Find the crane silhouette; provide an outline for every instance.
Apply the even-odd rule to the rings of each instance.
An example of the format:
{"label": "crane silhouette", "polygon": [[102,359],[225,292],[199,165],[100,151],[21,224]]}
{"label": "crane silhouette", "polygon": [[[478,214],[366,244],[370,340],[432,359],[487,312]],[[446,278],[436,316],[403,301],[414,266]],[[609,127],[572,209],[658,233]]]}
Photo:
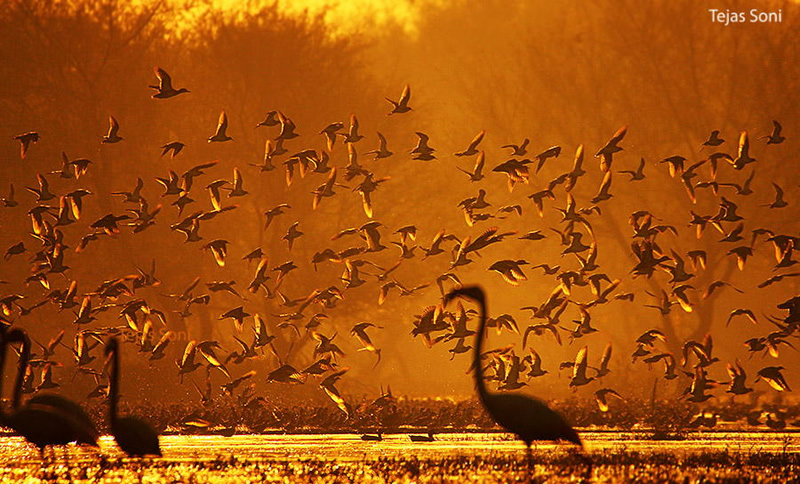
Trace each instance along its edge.
{"label": "crane silhouette", "polygon": [[119,344],[116,338],[112,338],[107,342],[105,351],[106,355],[111,355],[111,368],[109,385],[110,419],[112,433],[119,447],[129,456],[140,457],[151,455],[161,456],[158,434],[150,425],[143,421],[133,417],[118,417],[117,412],[119,393],[119,375],[120,371],[119,358]]}
{"label": "crane silhouette", "polygon": [[0,345],[0,373],[5,362],[8,343],[21,343],[20,359],[14,388],[12,413],[7,414],[0,408],[0,421],[3,425],[11,428],[18,434],[36,446],[43,458],[45,448],[75,442],[97,446],[96,437],[96,430],[90,420],[88,426],[79,413],[85,414],[82,410],[76,411],[75,407],[80,408],[77,404],[57,395],[47,395],[32,399],[25,406],[21,405],[22,388],[30,356],[30,339],[24,331],[16,328],[6,332]]}
{"label": "crane silhouette", "polygon": [[529,396],[518,394],[494,394],[489,392],[483,378],[483,368],[480,361],[483,341],[485,336],[487,307],[485,292],[478,286],[465,286],[448,293],[444,299],[444,304],[459,296],[474,300],[480,307],[479,315],[480,321],[477,331],[474,352],[474,362],[476,386],[480,401],[493,420],[508,431],[514,433],[525,443],[528,478],[530,482],[531,454],[531,446],[534,441],[567,441],[582,447],[582,442],[577,433],[561,415],[548,407],[544,402]]}

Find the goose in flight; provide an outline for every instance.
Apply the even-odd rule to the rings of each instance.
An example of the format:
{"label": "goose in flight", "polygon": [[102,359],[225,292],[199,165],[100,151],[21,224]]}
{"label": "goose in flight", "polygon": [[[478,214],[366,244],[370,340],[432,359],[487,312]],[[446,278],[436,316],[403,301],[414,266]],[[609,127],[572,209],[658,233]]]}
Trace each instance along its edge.
{"label": "goose in flight", "polygon": [[173,141],[161,146],[162,150],[161,157],[165,156],[167,153],[171,153],[170,157],[175,158],[181,151],[185,147],[184,143],[177,141]]}
{"label": "goose in flight", "polygon": [[216,131],[214,135],[208,138],[208,143],[215,142],[223,142],[232,140],[233,138],[228,136],[226,133],[228,126],[228,121],[227,116],[225,110],[222,110],[219,117],[217,126]]}
{"label": "goose in flight", "polygon": [[280,124],[278,117],[278,111],[272,110],[267,112],[264,120],[256,125],[256,127],[267,126],[267,127],[271,126],[275,126]]}
{"label": "goose in flight", "polygon": [[436,150],[428,145],[429,137],[427,134],[419,131],[415,133],[418,138],[418,142],[414,149],[410,152],[414,155],[413,159],[416,160],[429,161],[437,158],[433,154]]}
{"label": "goose in flight", "polygon": [[507,148],[511,149],[511,156],[524,156],[527,152],[527,147],[531,140],[526,137],[520,145],[513,144],[509,144],[501,146],[501,148]]}
{"label": "goose in flight", "polygon": [[410,85],[406,84],[401,94],[400,99],[396,102],[391,99],[387,97],[385,98],[391,105],[392,103],[393,108],[388,114],[388,115],[405,113],[412,110],[408,105],[411,95]]}
{"label": "goose in flight", "polygon": [[383,134],[377,131],[377,135],[379,139],[379,148],[375,150],[368,151],[363,154],[368,155],[374,155],[374,160],[382,159],[387,158],[393,155],[392,151],[388,150],[387,141]]}
{"label": "goose in flight", "polygon": [[608,156],[614,155],[613,154],[623,150],[624,149],[618,146],[618,145],[622,140],[625,136],[627,132],[627,126],[624,126],[619,129],[605,145],[596,152],[595,157]]}
{"label": "goose in flight", "polygon": [[337,132],[344,128],[344,123],[340,122],[333,122],[328,125],[318,133],[320,134],[324,134],[326,138],[328,151],[332,151],[335,144],[336,136],[341,134]]}
{"label": "goose in flight", "polygon": [[363,136],[359,134],[359,123],[357,118],[355,114],[351,114],[349,130],[346,134],[340,134],[344,139],[344,143],[353,143],[357,142],[363,138]]}
{"label": "goose in flight", "polygon": [[708,139],[702,143],[701,150],[706,147],[715,147],[722,144],[726,141],[719,136],[720,132],[719,130],[713,130],[710,134]]}
{"label": "goose in flight", "polygon": [[185,88],[173,89],[171,78],[167,72],[160,67],[156,67],[154,70],[155,74],[159,81],[159,85],[151,85],[150,88],[156,91],[151,97],[155,99],[165,99],[173,97],[183,93],[191,92]]}
{"label": "goose in flight", "polygon": [[749,139],[747,131],[741,131],[737,156],[731,163],[736,170],[741,170],[748,164],[757,161],[757,160],[749,156]]}
{"label": "goose in flight", "polygon": [[616,398],[621,400],[625,400],[619,393],[612,389],[608,388],[597,390],[594,395],[599,408],[601,412],[605,413],[609,411],[608,397],[612,396]]}
{"label": "goose in flight", "polygon": [[32,131],[13,137],[20,142],[20,155],[23,160],[26,158],[28,150],[32,142],[33,143],[37,143],[39,140],[39,133],[34,131]]}
{"label": "goose in flight", "polygon": [[109,115],[109,128],[107,134],[103,138],[102,143],[109,144],[116,143],[123,140],[125,138],[119,137],[118,132],[120,127],[118,121],[111,115]]}
{"label": "goose in flight", "polygon": [[761,139],[767,139],[767,144],[779,144],[783,142],[786,138],[781,135],[782,129],[781,124],[777,121],[773,119],[773,129],[772,134],[761,137]]}
{"label": "goose in flight", "polygon": [[485,130],[481,130],[473,139],[465,150],[460,151],[455,153],[455,156],[461,157],[466,156],[471,156],[479,153],[477,147],[483,139],[485,134]]}
{"label": "goose in flight", "polygon": [[279,123],[281,127],[280,132],[277,138],[275,140],[279,143],[276,146],[276,151],[278,147],[282,147],[281,142],[285,140],[292,139],[299,136],[299,134],[295,132],[296,126],[293,121],[282,113],[283,112],[278,111],[277,115]]}
{"label": "goose in flight", "polygon": [[484,151],[480,151],[476,160],[472,171],[468,171],[458,167],[457,168],[468,176],[471,182],[476,182],[482,180],[484,177],[483,171],[485,163],[485,155]]}

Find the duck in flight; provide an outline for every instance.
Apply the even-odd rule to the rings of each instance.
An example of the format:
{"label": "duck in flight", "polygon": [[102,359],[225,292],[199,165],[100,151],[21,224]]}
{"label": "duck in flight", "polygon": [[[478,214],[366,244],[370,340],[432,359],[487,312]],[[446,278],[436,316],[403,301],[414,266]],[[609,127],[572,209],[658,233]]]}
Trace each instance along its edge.
{"label": "duck in flight", "polygon": [[208,138],[208,142],[223,142],[232,140],[233,138],[227,135],[226,130],[227,132],[228,122],[226,112],[223,110],[220,114],[216,131],[214,135]]}
{"label": "duck in flight", "polygon": [[150,85],[149,87],[157,91],[151,97],[154,99],[167,99],[181,94],[191,92],[185,88],[174,89],[172,85],[171,77],[166,71],[159,67],[154,68],[155,74],[159,80],[159,85]]}
{"label": "duck in flight", "polygon": [[400,99],[396,102],[388,98],[389,97],[385,98],[388,102],[392,104],[393,108],[388,114],[388,115],[405,113],[412,110],[412,108],[408,106],[411,94],[410,87],[407,83],[402,92]]}

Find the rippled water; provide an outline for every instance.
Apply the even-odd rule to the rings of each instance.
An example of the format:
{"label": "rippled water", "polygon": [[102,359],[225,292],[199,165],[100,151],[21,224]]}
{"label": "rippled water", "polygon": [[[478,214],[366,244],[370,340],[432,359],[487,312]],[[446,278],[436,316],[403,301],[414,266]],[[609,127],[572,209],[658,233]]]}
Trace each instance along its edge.
{"label": "rippled water", "polygon": [[[437,433],[435,442],[411,442],[407,434],[384,435],[382,441],[363,441],[359,435],[344,434],[308,435],[161,436],[163,458],[142,462],[123,458],[110,437],[102,437],[99,452],[72,447],[59,451],[57,463],[43,466],[37,451],[18,437],[0,437],[0,478],[33,481],[55,480],[128,482],[225,482],[235,478],[242,482],[269,481],[300,482],[413,482],[504,481],[524,478],[524,446],[510,435],[498,433]],[[597,481],[637,480],[636,461],[647,465],[649,456],[659,456],[641,476],[652,475],[651,482],[662,478],[677,478],[674,474],[693,462],[685,472],[709,473],[697,456],[712,454],[725,457],[708,463],[729,478],[738,476],[745,480],[757,478],[779,482],[794,475],[799,478],[800,433],[701,432],[687,435],[685,440],[656,441],[647,439],[644,433],[620,432],[582,432],[587,455],[602,463],[590,470]],[[539,444],[534,451],[535,475],[568,479],[583,463],[567,445]],[[783,456],[794,468],[780,470],[783,474],[773,475],[767,461],[762,468],[754,456],[769,454]],[[64,464],[65,453],[69,455],[69,466]]]}

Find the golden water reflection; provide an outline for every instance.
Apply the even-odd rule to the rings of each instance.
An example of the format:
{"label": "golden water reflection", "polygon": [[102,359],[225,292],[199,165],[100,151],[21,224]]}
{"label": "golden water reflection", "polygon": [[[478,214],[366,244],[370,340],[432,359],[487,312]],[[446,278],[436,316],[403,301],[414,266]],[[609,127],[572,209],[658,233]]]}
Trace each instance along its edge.
{"label": "golden water reflection", "polygon": [[[169,435],[160,437],[164,460],[179,462],[212,460],[231,457],[241,460],[289,460],[328,459],[340,461],[358,461],[415,456],[420,459],[435,459],[464,456],[520,456],[525,446],[510,434],[500,433],[436,433],[434,442],[411,442],[408,434],[384,434],[381,441],[363,441],[360,435],[346,434],[236,435],[229,437],[214,435]],[[714,451],[725,451],[733,453],[781,452],[800,453],[800,432],[698,432],[684,435],[681,440],[653,440],[649,432],[581,432],[587,452],[620,451],[650,453],[655,452],[684,454]],[[0,465],[8,467],[20,463],[38,461],[38,453],[20,437],[0,437]],[[100,438],[101,453],[114,457],[121,455],[110,436]],[[73,462],[96,457],[97,452],[70,447],[70,455]],[[557,449],[566,452],[571,446],[544,443],[536,445],[534,452],[549,453]]]}

